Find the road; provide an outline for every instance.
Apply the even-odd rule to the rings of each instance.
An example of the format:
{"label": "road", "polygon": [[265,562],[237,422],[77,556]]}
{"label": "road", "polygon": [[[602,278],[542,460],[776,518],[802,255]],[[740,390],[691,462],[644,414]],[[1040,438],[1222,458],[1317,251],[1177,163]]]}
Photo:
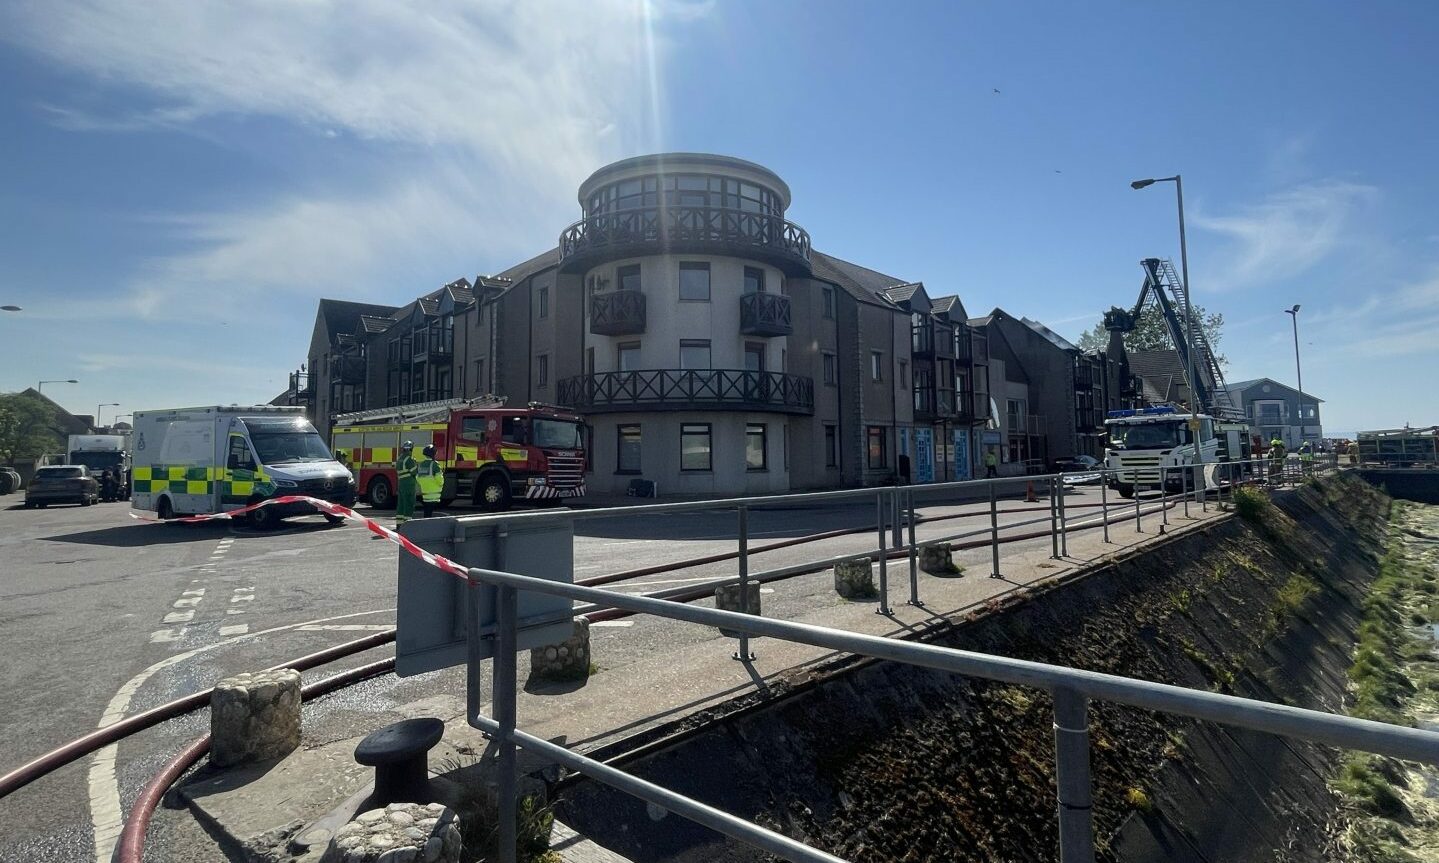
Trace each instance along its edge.
{"label": "road", "polygon": [[[396,548],[352,524],[329,528],[318,516],[292,519],[280,530],[260,533],[226,522],[191,525],[138,522],[124,503],[23,511],[15,497],[0,498],[0,646],[7,660],[0,672],[5,706],[0,731],[1,773],[109,722],[207,687],[224,676],[271,665],[394,625]],[[208,729],[204,711],[128,739],[112,749],[68,766],[0,802],[0,862],[104,861],[136,792],[169,756]],[[581,520],[576,525],[575,570],[577,579],[735,550],[734,513],[702,513]],[[874,504],[755,511],[750,516],[751,545],[849,527],[872,530],[753,556],[750,572],[874,548]],[[462,692],[462,673],[454,670],[403,680],[384,677],[305,707],[306,741],[344,739],[376,728],[375,714],[429,695]],[[667,645],[716,638],[710,630],[662,620],[634,618],[594,629],[595,660],[608,669]],[[765,615],[790,618],[835,598],[823,574],[767,585]],[[920,517],[972,514],[919,526],[920,539],[989,527],[984,505],[921,502]],[[736,574],[734,561],[638,578],[611,586],[626,592],[653,591]],[[193,859],[203,834],[169,826],[161,819],[148,860]],[[1005,501],[1002,524],[1048,516],[1021,501]],[[386,648],[306,674],[307,681],[386,655]],[[955,555],[973,571],[986,572],[989,551],[980,548]],[[890,601],[902,602],[908,573],[896,568]],[[1070,494],[1070,505],[1096,504],[1097,488]],[[1074,508],[1071,518],[1096,518],[1099,510]],[[1048,538],[1016,544],[1048,547]]]}

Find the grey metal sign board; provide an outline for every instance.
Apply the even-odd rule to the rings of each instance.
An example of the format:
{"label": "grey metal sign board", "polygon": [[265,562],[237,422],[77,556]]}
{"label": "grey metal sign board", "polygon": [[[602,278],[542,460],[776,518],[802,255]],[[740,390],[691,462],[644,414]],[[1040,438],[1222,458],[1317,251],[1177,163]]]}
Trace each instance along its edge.
{"label": "grey metal sign board", "polygon": [[[481,521],[463,522],[457,519],[423,519],[406,523],[399,532],[423,548],[467,566],[489,568],[568,583],[573,582],[573,530],[571,522],[536,524],[532,526],[500,525]],[[400,552],[397,595],[396,675],[403,678],[467,663],[466,591],[472,590],[465,581]],[[572,633],[573,603],[569,599],[528,591],[518,592],[518,650],[560,643]],[[482,585],[472,589],[480,591],[478,616],[485,658],[493,658],[495,626],[495,587]]]}

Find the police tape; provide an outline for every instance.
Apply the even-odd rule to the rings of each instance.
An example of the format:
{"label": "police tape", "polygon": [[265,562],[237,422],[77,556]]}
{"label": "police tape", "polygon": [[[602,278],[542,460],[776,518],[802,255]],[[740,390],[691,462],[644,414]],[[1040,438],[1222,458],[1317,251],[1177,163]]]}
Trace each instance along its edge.
{"label": "police tape", "polygon": [[[425,550],[392,529],[345,506],[312,497],[300,495],[288,495],[271,498],[226,512],[177,517],[167,521],[171,523],[198,523],[212,521],[230,520],[266,506],[299,503],[309,504],[321,512],[361,524],[374,535],[389,541],[425,563],[452,575],[469,580],[468,568],[445,557]],[[167,523],[162,519],[139,515],[132,511],[129,515],[135,519],[148,522]]]}

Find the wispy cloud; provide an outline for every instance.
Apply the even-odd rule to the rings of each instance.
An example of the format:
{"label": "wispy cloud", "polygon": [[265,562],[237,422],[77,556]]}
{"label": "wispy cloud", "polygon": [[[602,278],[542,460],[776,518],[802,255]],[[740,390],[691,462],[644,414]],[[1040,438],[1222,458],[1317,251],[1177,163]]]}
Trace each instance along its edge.
{"label": "wispy cloud", "polygon": [[1262,201],[1228,214],[1197,213],[1190,220],[1197,228],[1220,236],[1222,244],[1212,258],[1218,261],[1202,282],[1206,290],[1225,290],[1267,284],[1304,273],[1338,252],[1350,239],[1349,230],[1359,213],[1378,198],[1378,189],[1367,185],[1336,180],[1304,184],[1275,194]]}

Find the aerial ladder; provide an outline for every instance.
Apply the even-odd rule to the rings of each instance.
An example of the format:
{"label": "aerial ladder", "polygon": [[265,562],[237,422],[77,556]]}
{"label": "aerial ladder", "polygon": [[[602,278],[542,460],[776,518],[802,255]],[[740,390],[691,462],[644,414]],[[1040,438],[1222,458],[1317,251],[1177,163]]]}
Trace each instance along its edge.
{"label": "aerial ladder", "polygon": [[[1134,330],[1151,297],[1158,307],[1187,378],[1191,367],[1189,359],[1190,339],[1185,330],[1183,311],[1190,308],[1187,288],[1168,259],[1148,258],[1140,262],[1146,274],[1139,297],[1132,309],[1112,308],[1103,315],[1104,327],[1111,332],[1111,344],[1119,337]],[[1222,420],[1243,421],[1246,416],[1234,404],[1227,391],[1222,371],[1200,323],[1196,320],[1193,335],[1195,354],[1193,367],[1196,379],[1187,382],[1194,404],[1193,409]]]}
{"label": "aerial ladder", "polygon": [[399,425],[441,421],[445,419],[454,411],[469,409],[482,409],[504,407],[507,401],[505,397],[488,395],[472,398],[455,398],[342,413],[335,415],[334,425],[380,424],[387,423]]}

